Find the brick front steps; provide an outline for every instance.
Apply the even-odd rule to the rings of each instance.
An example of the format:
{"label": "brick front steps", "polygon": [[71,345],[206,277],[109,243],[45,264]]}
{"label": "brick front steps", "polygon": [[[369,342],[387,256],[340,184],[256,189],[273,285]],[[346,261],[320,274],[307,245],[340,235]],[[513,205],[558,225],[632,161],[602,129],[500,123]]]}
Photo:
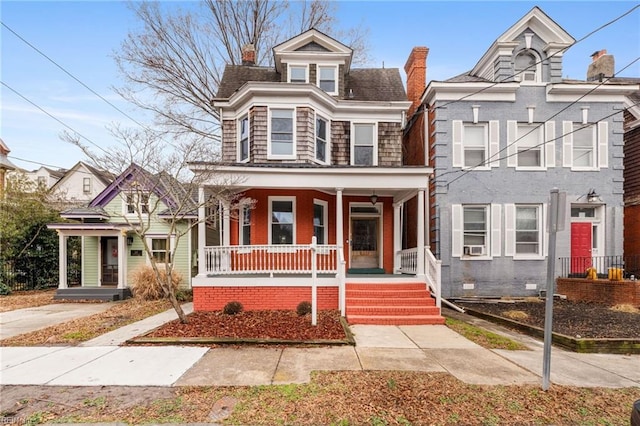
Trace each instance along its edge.
{"label": "brick front steps", "polygon": [[435,301],[427,291],[425,283],[399,283],[395,284],[363,283],[347,283],[346,288],[346,314],[347,322],[352,325],[359,324],[388,325],[410,325],[443,324],[445,319],[441,315],[440,309],[435,306]]}

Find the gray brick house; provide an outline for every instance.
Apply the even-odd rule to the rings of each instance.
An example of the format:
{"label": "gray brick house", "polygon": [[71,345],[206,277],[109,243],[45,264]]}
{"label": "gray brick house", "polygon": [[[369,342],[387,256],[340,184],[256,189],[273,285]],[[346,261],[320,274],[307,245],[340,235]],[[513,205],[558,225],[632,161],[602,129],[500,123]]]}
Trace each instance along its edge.
{"label": "gray brick house", "polygon": [[[610,76],[582,81],[562,79],[563,54],[576,40],[538,7],[534,8],[496,39],[469,72],[444,81],[431,81],[414,101],[416,112],[410,117],[404,140],[407,164],[428,164],[435,170],[430,182],[428,241],[432,251],[442,262],[442,297],[479,296],[517,296],[537,294],[546,284],[548,234],[546,228],[547,209],[550,190],[554,187],[567,194],[565,230],[557,235],[557,257],[572,257],[567,273],[584,274],[596,257],[622,255],[623,243],[623,115],[625,96],[638,87],[607,81]],[[425,64],[409,61],[406,67],[408,77],[414,67],[422,68]],[[607,60],[594,54],[594,61]],[[557,274],[563,273],[559,262]]]}

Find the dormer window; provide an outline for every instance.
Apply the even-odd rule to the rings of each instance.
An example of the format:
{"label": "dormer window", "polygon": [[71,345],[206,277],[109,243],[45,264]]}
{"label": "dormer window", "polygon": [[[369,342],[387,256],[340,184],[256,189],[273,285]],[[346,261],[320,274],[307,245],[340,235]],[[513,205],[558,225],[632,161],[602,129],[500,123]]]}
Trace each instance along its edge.
{"label": "dormer window", "polygon": [[307,83],[308,81],[307,75],[308,75],[307,69],[308,69],[306,65],[289,65],[289,72],[288,74],[290,83]]}
{"label": "dormer window", "polygon": [[333,65],[329,66],[319,65],[317,69],[317,83],[318,87],[329,94],[337,95],[337,73],[337,66]]}
{"label": "dormer window", "polygon": [[514,68],[516,80],[525,83],[534,83],[539,81],[540,70],[539,67],[539,62],[536,56],[530,50],[526,50],[519,53],[515,58]]}

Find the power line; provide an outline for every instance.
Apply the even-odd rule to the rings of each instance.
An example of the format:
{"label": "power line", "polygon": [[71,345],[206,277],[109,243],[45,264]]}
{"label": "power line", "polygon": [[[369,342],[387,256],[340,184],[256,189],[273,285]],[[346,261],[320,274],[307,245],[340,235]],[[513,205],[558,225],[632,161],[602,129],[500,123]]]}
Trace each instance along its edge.
{"label": "power line", "polygon": [[76,130],[53,115],[26,97],[3,81],[0,81],[1,84],[10,90],[15,94],[27,102],[32,105],[51,118],[84,139],[107,154],[109,153],[107,151],[96,143]]}
{"label": "power line", "polygon": [[[565,51],[588,38],[594,34],[609,26],[630,14],[637,9],[640,8],[640,3],[612,20],[604,24],[577,40],[572,44],[561,49],[548,56],[545,60],[552,58],[555,56],[565,52]],[[435,109],[445,108],[450,105],[464,100],[475,95],[483,92],[501,83],[509,81],[513,78],[521,74],[529,68],[542,64],[544,60],[540,60],[526,69],[505,77],[501,80],[495,82],[472,93],[455,100],[447,102],[434,108]]]}
{"label": "power line", "polygon": [[[481,163],[468,169],[451,171],[439,175],[439,177],[454,173],[463,173],[446,184],[447,186],[461,178],[478,167],[485,166],[494,161],[499,161],[507,158],[513,155],[517,155],[517,153],[508,155],[503,157],[493,158],[497,155],[506,150],[533,132],[544,125],[544,123],[556,117],[570,108],[578,104],[580,100],[587,96],[609,81],[612,77],[608,77],[581,96],[543,121],[537,126],[508,144]],[[567,134],[561,136],[529,148],[525,151],[536,148],[557,140],[566,135]],[[639,56],[620,70],[622,71],[634,64],[636,62],[640,60]],[[619,113],[621,111],[616,111],[615,113],[596,121],[599,122]],[[574,133],[572,132],[566,133],[568,134]],[[574,131],[580,130],[579,128]]]}

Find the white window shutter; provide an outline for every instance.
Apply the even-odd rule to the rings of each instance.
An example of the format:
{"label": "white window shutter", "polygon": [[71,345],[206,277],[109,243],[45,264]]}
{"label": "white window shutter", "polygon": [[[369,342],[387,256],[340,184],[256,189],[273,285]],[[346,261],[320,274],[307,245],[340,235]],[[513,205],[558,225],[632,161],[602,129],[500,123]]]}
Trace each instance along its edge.
{"label": "white window shutter", "polygon": [[505,204],[505,256],[513,257],[515,254],[515,204]]}
{"label": "white window shutter", "polygon": [[546,163],[547,168],[555,167],[555,121],[549,121],[545,123],[545,143],[544,148]]}
{"label": "white window shutter", "polygon": [[490,167],[500,167],[500,153],[499,155],[500,147],[499,122],[498,120],[490,120],[489,123],[489,149]]}
{"label": "white window shutter", "polygon": [[507,123],[507,167],[517,167],[517,142],[515,142],[517,137],[517,121],[508,120]]}
{"label": "white window shutter", "polygon": [[500,204],[491,204],[491,256],[497,257],[501,256],[502,249],[501,230],[501,223],[502,219],[501,215],[502,209]]}
{"label": "white window shutter", "polygon": [[608,122],[604,121],[598,123],[597,127],[598,137],[598,151],[599,167],[604,168],[608,168]]}
{"label": "white window shutter", "polygon": [[563,142],[563,167],[572,167],[572,156],[573,126],[573,122],[569,121],[563,121],[563,134],[562,138]]}
{"label": "white window shutter", "polygon": [[458,204],[452,204],[452,247],[451,251],[452,253],[452,257],[462,257],[463,230],[463,210],[462,205]]}
{"label": "white window shutter", "polygon": [[547,226],[548,206],[546,203],[542,205],[542,224],[544,235],[544,239],[540,242],[542,245],[542,252],[544,257],[548,257],[548,248],[549,234]]}
{"label": "white window shutter", "polygon": [[452,166],[455,167],[463,167],[464,163],[463,154],[463,145],[462,141],[463,135],[463,122],[459,120],[453,120],[452,123]]}

